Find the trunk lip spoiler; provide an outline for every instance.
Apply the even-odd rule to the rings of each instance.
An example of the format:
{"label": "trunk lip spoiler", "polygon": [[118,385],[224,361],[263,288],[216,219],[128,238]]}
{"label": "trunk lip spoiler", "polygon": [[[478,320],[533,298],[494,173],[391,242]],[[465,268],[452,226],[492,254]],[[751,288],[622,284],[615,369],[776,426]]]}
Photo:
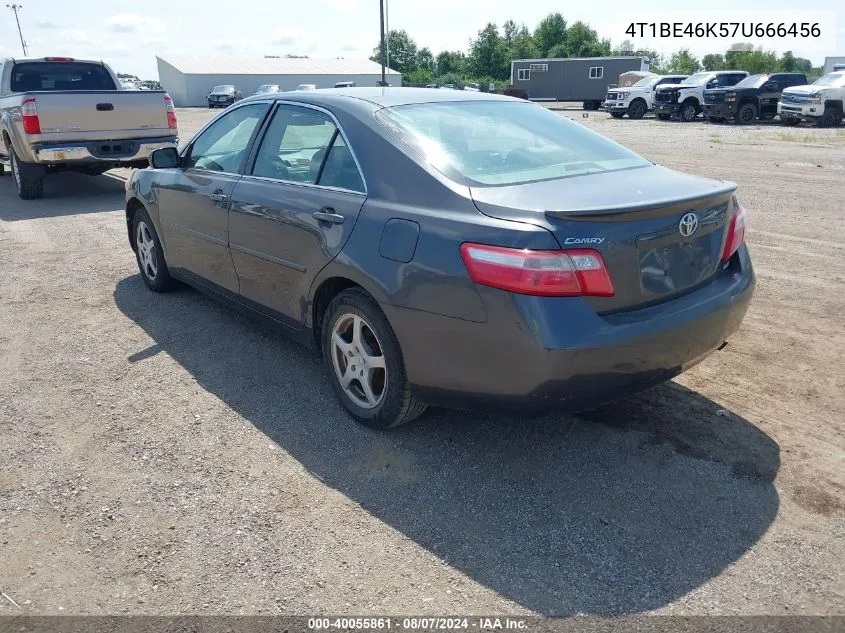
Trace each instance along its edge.
{"label": "trunk lip spoiler", "polygon": [[704,193],[702,192],[680,198],[674,197],[661,200],[650,200],[646,202],[629,204],[622,206],[611,206],[588,208],[573,210],[545,210],[544,213],[547,217],[570,220],[609,220],[621,215],[629,216],[646,214],[651,211],[659,210],[664,211],[677,209],[678,212],[688,210],[693,203],[697,206],[724,202],[725,198],[733,194],[737,188],[737,184],[724,182],[723,186],[714,191]]}

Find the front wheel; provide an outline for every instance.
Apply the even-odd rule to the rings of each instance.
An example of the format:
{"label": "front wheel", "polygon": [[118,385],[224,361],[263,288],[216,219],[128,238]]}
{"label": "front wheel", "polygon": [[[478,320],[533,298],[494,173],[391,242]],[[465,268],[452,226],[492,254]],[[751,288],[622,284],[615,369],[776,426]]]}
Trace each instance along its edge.
{"label": "front wheel", "polygon": [[647,106],[645,102],[641,99],[637,99],[630,104],[628,110],[628,115],[630,119],[641,119],[645,114],[647,110]]}
{"label": "front wheel", "polygon": [[756,120],[758,112],[757,111],[757,107],[751,103],[746,103],[741,105],[736,115],[736,122],[743,125],[752,123]]}
{"label": "front wheel", "polygon": [[427,407],[412,396],[406,374],[401,349],[392,328],[380,308],[362,289],[349,289],[338,294],[327,308],[321,332],[323,356],[333,388],[345,409],[360,423],[371,428],[386,429],[409,422],[420,415]]}
{"label": "front wheel", "polygon": [[162,246],[152,221],[145,210],[138,210],[134,216],[132,224],[133,243],[139,270],[146,285],[155,292],[164,292],[170,289],[173,284],[164,256]]}
{"label": "front wheel", "polygon": [[698,112],[697,105],[689,103],[682,106],[679,115],[680,120],[684,122],[690,122],[694,121],[697,116]]}
{"label": "front wheel", "polygon": [[818,120],[819,127],[835,127],[840,125],[843,115],[842,111],[835,107],[828,107],[823,114]]}

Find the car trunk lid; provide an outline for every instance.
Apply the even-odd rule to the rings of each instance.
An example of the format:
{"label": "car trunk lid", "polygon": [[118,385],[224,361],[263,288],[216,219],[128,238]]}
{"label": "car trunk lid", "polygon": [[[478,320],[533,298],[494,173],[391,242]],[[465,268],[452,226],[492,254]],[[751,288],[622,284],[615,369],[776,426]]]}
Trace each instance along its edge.
{"label": "car trunk lid", "polygon": [[562,248],[591,248],[600,252],[609,270],[615,290],[613,297],[592,297],[588,299],[599,313],[627,310],[671,299],[708,282],[719,270],[735,185],[679,173],[662,167],[652,166],[509,186],[470,188],[477,209],[488,216],[543,226],[552,232]]}

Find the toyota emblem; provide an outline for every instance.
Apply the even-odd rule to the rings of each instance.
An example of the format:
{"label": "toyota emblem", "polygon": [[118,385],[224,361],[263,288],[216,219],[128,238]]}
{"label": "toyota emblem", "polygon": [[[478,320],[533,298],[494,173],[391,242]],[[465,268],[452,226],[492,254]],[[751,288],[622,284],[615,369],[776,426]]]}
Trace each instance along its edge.
{"label": "toyota emblem", "polygon": [[679,224],[679,232],[684,237],[691,237],[696,231],[699,224],[699,218],[694,212],[687,212],[681,218]]}

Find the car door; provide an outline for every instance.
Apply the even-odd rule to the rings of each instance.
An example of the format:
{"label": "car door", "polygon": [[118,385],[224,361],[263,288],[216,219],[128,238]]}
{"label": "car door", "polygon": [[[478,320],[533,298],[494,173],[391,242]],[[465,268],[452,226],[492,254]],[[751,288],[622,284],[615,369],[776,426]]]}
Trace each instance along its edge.
{"label": "car door", "polygon": [[161,178],[157,187],[159,216],[169,266],[178,272],[189,274],[233,293],[238,293],[239,287],[229,248],[229,202],[232,191],[242,172],[251,143],[269,107],[269,102],[248,104],[225,112],[199,133],[182,154],[180,166]]}
{"label": "car door", "polygon": [[284,103],[278,105],[251,160],[252,166],[233,190],[230,220],[230,244],[243,298],[262,307],[264,311],[295,327],[300,327],[305,320],[305,300],[313,278],[339,252],[351,233],[366,197],[364,181],[355,157],[334,117],[322,109]]}
{"label": "car door", "polygon": [[771,75],[763,84],[760,89],[759,96],[759,102],[760,112],[763,118],[771,118],[776,114],[778,101],[785,86],[785,76],[781,75]]}

